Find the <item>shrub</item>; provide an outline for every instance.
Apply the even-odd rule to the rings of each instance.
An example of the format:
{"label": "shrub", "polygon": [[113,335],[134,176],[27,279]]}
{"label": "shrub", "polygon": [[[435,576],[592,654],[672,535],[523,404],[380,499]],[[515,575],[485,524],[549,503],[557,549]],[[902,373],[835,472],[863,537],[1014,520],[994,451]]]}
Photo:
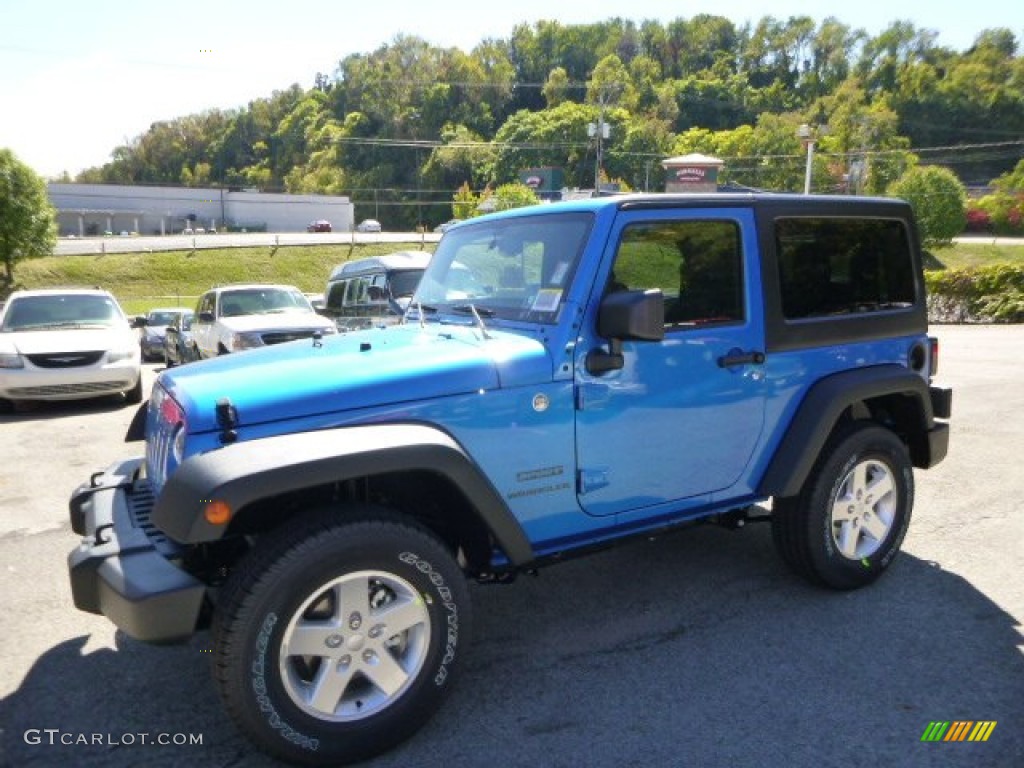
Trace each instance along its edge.
{"label": "shrub", "polygon": [[969,323],[992,322],[1015,323],[1024,322],[1024,266],[1002,265],[947,270],[927,271],[925,277],[928,294],[929,319],[933,322],[946,323]]}
{"label": "shrub", "polygon": [[966,212],[967,221],[966,226],[966,231],[977,233],[987,233],[991,231],[991,218],[989,213],[982,208],[971,205]]}
{"label": "shrub", "polygon": [[904,199],[911,204],[914,210],[922,240],[925,245],[936,245],[950,243],[952,238],[963,231],[966,223],[966,190],[955,174],[947,169],[934,166],[918,166],[908,171],[889,187],[888,193]]}
{"label": "shrub", "polygon": [[1024,192],[1012,192],[999,191],[983,197],[977,202],[977,207],[988,215],[990,222],[990,229],[994,234],[1011,236],[1024,234]]}

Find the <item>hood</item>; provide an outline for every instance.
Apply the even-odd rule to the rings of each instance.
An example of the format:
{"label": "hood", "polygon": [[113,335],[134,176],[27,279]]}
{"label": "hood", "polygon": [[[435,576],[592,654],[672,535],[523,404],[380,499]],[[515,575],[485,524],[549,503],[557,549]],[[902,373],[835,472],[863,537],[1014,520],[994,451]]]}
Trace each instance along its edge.
{"label": "hood", "polygon": [[431,324],[423,328],[406,324],[325,337],[319,347],[306,340],[236,353],[168,370],[160,375],[160,382],[186,410],[190,433],[216,430],[215,403],[227,396],[236,409],[240,427],[389,404],[423,400],[503,387],[550,381],[553,367],[547,349],[538,339],[491,329],[488,339],[482,339],[476,328]]}
{"label": "hood", "polygon": [[334,329],[333,321],[314,313],[306,312],[282,312],[272,313],[221,317],[219,321],[223,327],[231,331],[238,332],[303,329],[309,328]]}
{"label": "hood", "polygon": [[64,352],[105,351],[115,348],[124,349],[137,345],[135,333],[126,325],[122,327],[104,328],[64,328],[52,330],[13,332],[0,333],[0,352],[27,354],[55,354]]}

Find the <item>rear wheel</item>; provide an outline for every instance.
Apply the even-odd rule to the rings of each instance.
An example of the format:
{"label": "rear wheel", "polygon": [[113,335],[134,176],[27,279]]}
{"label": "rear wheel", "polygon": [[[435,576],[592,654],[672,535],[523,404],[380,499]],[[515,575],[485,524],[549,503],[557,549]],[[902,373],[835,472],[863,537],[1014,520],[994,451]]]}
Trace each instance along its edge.
{"label": "rear wheel", "polygon": [[861,422],[847,426],[830,439],[798,496],[775,500],[773,511],[773,538],[780,555],[797,572],[809,580],[837,589],[852,589],[871,583],[887,568],[899,550],[910,522],[914,490],[912,466],[905,446],[894,433],[876,424]]}
{"label": "rear wheel", "polygon": [[468,636],[469,602],[465,579],[451,555],[432,534],[410,522],[382,513],[341,521],[336,513],[325,515],[253,551],[225,585],[214,628],[215,679],[227,709],[241,730],[264,750],[279,758],[313,765],[336,764],[363,759],[389,749],[415,732],[435,711],[449,688]]}

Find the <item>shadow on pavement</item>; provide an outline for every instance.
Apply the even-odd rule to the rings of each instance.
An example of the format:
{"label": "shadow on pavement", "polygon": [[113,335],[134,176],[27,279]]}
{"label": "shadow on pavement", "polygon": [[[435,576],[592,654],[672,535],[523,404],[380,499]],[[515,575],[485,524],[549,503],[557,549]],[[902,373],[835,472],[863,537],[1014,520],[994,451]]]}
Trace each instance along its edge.
{"label": "shadow on pavement", "polygon": [[[405,745],[369,764],[376,766],[851,766],[908,765],[1020,766],[1024,755],[1024,660],[1019,622],[958,575],[904,553],[874,587],[846,594],[818,590],[792,577],[775,558],[766,525],[737,533],[706,527],[563,564],[504,587],[474,587],[474,642],[453,697],[427,727]],[[151,648],[118,635],[117,648],[82,654],[85,635],[55,646],[38,658],[15,693],[0,703],[4,766],[273,765],[241,739],[223,713],[209,677],[208,636],[202,634],[187,646]],[[26,744],[25,731],[48,728],[71,734],[203,734],[202,746],[68,745]],[[924,728],[933,720],[996,720],[997,725],[987,743],[921,743]]]}
{"label": "shadow on pavement", "polygon": [[57,419],[86,414],[98,414],[112,412],[124,409],[136,409],[138,405],[128,404],[122,395],[112,395],[98,398],[62,401],[19,401],[6,406],[6,410],[0,410],[0,423],[33,421]]}

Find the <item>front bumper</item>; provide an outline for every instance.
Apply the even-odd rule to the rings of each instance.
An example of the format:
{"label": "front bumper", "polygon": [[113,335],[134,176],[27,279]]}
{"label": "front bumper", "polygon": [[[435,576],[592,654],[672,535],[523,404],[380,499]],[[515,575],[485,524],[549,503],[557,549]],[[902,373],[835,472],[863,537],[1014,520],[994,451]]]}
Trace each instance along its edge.
{"label": "front bumper", "polygon": [[132,459],[112,465],[75,490],[69,502],[72,529],[83,537],[82,542],[67,557],[74,604],[81,610],[104,615],[129,636],[150,643],[170,643],[184,641],[194,633],[206,591],[205,585],[176,565],[182,554],[180,546],[163,536],[150,524],[148,519],[153,500],[147,481],[137,475],[143,459]]}
{"label": "front bumper", "polygon": [[81,367],[44,369],[29,364],[23,369],[0,369],[0,396],[13,400],[73,400],[118,394],[134,388],[141,374],[140,363],[135,359]]}
{"label": "front bumper", "polygon": [[164,349],[165,345],[163,337],[147,337],[142,338],[140,341],[141,354],[144,359],[158,358],[162,358],[164,354]]}

